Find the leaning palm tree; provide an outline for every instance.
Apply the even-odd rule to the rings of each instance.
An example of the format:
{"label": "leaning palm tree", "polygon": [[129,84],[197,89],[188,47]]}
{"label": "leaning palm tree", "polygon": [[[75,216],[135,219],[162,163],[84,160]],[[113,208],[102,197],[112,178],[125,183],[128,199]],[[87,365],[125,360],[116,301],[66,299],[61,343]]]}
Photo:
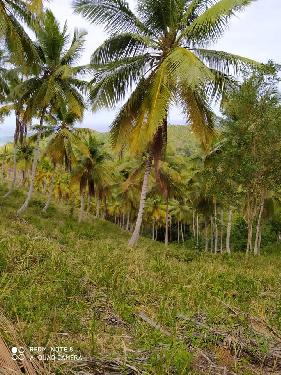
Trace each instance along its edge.
{"label": "leaning palm tree", "polygon": [[15,1],[7,0],[0,0],[0,38],[5,44],[12,55],[13,61],[21,67],[24,63],[26,67],[33,66],[37,61],[39,57],[38,52],[26,30],[26,25],[33,30],[38,26],[38,15],[42,13],[43,9],[43,0],[19,0]]}
{"label": "leaning palm tree", "polygon": [[33,192],[37,164],[40,154],[40,140],[43,130],[44,120],[54,113],[60,112],[64,114],[71,112],[80,119],[82,117],[85,105],[82,93],[85,82],[78,78],[82,68],[75,64],[81,54],[85,40],[85,32],[76,30],[69,46],[68,43],[69,36],[67,33],[67,25],[61,31],[60,26],[51,11],[47,11],[42,21],[43,24],[41,29],[37,31],[37,47],[39,51],[40,59],[40,73],[32,76],[17,87],[16,91],[21,97],[25,104],[24,122],[28,122],[35,116],[39,117],[40,121],[38,129],[35,149],[31,175],[29,191],[26,200],[18,212],[19,215],[27,208]]}
{"label": "leaning palm tree", "polygon": [[114,144],[120,146],[129,145],[134,153],[147,153],[147,160],[136,227],[129,244],[134,245],[138,239],[148,184],[148,178],[154,158],[156,168],[164,152],[167,141],[167,118],[171,104],[176,103],[181,105],[194,132],[201,138],[202,144],[206,146],[211,136],[214,125],[214,117],[211,107],[212,101],[220,99],[226,88],[234,83],[232,76],[248,67],[252,67],[258,65],[254,61],[229,53],[207,49],[206,46],[218,39],[226,29],[229,18],[237,12],[241,11],[255,0],[137,0],[137,13],[132,12],[126,0],[73,0],[74,9],[95,24],[105,24],[110,36],[93,54],[91,62],[96,71],[92,84],[91,95],[94,109],[101,107],[113,107],[118,102],[125,99],[128,91],[134,89],[115,120],[111,131]]}

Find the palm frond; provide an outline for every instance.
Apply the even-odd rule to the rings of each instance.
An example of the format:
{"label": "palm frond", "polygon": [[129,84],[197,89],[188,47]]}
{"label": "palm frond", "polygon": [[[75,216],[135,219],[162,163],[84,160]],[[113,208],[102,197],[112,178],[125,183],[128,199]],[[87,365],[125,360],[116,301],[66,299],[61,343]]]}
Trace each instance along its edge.
{"label": "palm frond", "polygon": [[208,149],[209,146],[214,134],[214,121],[215,119],[213,111],[210,108],[204,96],[204,93],[199,94],[198,90],[194,92],[192,89],[182,86],[180,96],[182,101],[182,105],[184,109],[187,116],[188,123],[189,123],[194,133],[199,139],[204,148]]}
{"label": "palm frond", "polygon": [[243,10],[247,6],[256,0],[218,0],[214,5],[210,6],[206,6],[205,11],[201,14],[194,18],[193,22],[185,28],[182,32],[179,37],[180,40],[186,40],[189,44],[190,42],[197,43],[207,43],[211,41],[213,42],[219,38],[222,34],[227,26],[228,20],[236,13]]}
{"label": "palm frond", "polygon": [[232,74],[237,75],[248,72],[250,70],[258,68],[262,65],[254,60],[237,55],[221,51],[212,50],[199,48],[194,48],[193,51],[198,57],[207,63],[209,67],[216,70],[228,75]]}
{"label": "palm frond", "polygon": [[113,61],[138,55],[143,54],[153,43],[150,39],[139,34],[131,33],[124,33],[113,36],[105,41],[93,54],[91,60],[91,64],[96,65],[108,64]]}
{"label": "palm frond", "polygon": [[74,0],[73,3],[74,11],[79,14],[81,14],[91,22],[97,24],[101,24],[105,25],[105,30],[111,34],[123,32],[140,32],[146,30],[146,28],[140,20],[136,16],[132,11],[128,5],[127,1],[123,0]]}
{"label": "palm frond", "polygon": [[105,107],[110,108],[117,104],[119,101],[124,100],[127,90],[131,89],[136,82],[144,75],[144,70],[149,57],[148,55],[143,55],[120,60],[104,66],[96,72],[95,78],[90,87],[90,97],[92,104],[93,110],[97,110],[98,108]]}

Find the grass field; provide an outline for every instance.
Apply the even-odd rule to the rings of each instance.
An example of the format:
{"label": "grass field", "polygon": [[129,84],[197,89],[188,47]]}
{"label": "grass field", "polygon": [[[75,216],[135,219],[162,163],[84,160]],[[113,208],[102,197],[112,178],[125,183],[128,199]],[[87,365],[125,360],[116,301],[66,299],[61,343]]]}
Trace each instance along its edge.
{"label": "grass field", "polygon": [[[79,225],[68,208],[52,206],[47,214],[42,213],[43,202],[40,197],[33,201],[26,215],[20,219],[15,216],[15,210],[23,199],[22,192],[16,192],[7,200],[0,199],[1,218],[0,229],[0,302],[5,314],[14,324],[28,346],[71,346],[80,355],[97,360],[91,373],[158,374],[281,374],[280,348],[281,314],[281,254],[275,253],[254,258],[238,253],[231,256],[197,253],[182,246],[171,246],[166,249],[163,244],[142,239],[137,248],[130,251],[127,247],[128,234],[109,222],[93,219]],[[57,374],[61,373],[61,367],[55,364]],[[109,370],[118,367],[118,371]]]}

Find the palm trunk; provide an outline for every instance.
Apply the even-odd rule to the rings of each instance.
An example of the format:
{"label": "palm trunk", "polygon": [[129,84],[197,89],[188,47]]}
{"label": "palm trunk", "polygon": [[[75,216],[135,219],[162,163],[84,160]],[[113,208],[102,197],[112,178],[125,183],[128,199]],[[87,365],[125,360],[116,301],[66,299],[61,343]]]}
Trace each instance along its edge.
{"label": "palm trunk", "polygon": [[181,231],[182,241],[184,244],[184,234],[183,229],[183,225],[181,222]]}
{"label": "palm trunk", "polygon": [[211,241],[211,252],[213,252],[213,243],[214,245],[213,236],[213,217],[211,217],[211,235],[210,233]]}
{"label": "palm trunk", "polygon": [[51,200],[54,189],[55,175],[53,174],[51,178],[49,193],[48,194],[48,198],[44,207],[42,211],[45,212],[46,212],[49,207]]}
{"label": "palm trunk", "polygon": [[91,212],[90,211],[91,201],[91,196],[88,191],[87,204],[87,213]]}
{"label": "palm trunk", "polygon": [[130,210],[127,215],[127,219],[126,230],[129,231],[130,223]]}
{"label": "palm trunk", "polygon": [[177,241],[179,245],[180,242],[180,223],[178,219],[177,226]]}
{"label": "palm trunk", "polygon": [[199,216],[197,212],[196,217],[196,244],[198,250],[199,247]]}
{"label": "palm trunk", "polygon": [[43,128],[43,125],[45,113],[46,109],[43,109],[41,116],[40,123],[40,128],[37,135],[36,144],[35,148],[33,161],[32,166],[30,182],[29,190],[25,201],[18,211],[17,210],[17,215],[20,215],[27,209],[33,193],[34,187],[35,178],[37,169],[37,165],[40,155],[40,140]]}
{"label": "palm trunk", "polygon": [[134,231],[129,241],[128,246],[133,247],[136,243],[139,237],[140,233],[141,226],[143,218],[144,211],[146,198],[148,190],[149,175],[150,175],[152,163],[152,158],[153,157],[149,156],[146,163],[146,167],[143,182],[140,200],[139,209],[137,219],[135,226]]}
{"label": "palm trunk", "polygon": [[195,239],[195,213],[193,210],[192,228],[193,236]]}
{"label": "palm trunk", "polygon": [[14,142],[14,146],[13,163],[13,176],[12,181],[10,187],[8,191],[4,196],[3,198],[5,198],[9,196],[13,191],[15,187],[17,174],[17,155],[16,157],[17,150],[17,146],[16,142]]}
{"label": "palm trunk", "polygon": [[232,215],[233,213],[231,207],[228,214],[228,217],[227,229],[226,244],[226,250],[229,255],[231,253],[230,242],[231,235],[232,219]]}
{"label": "palm trunk", "polygon": [[215,253],[219,252],[218,251],[218,233],[217,216],[217,205],[215,201],[214,208],[214,219],[215,235]]}
{"label": "palm trunk", "polygon": [[248,233],[247,244],[247,248],[246,253],[248,254],[250,254],[248,253],[252,251],[252,245],[253,229],[253,223],[251,220],[248,224]]}
{"label": "palm trunk", "polygon": [[85,201],[85,199],[84,192],[81,192],[80,199],[80,206],[79,218],[78,220],[80,224],[83,221],[84,217]]}
{"label": "palm trunk", "polygon": [[264,201],[263,199],[261,206],[260,205],[260,210],[258,219],[256,231],[256,235],[254,249],[254,253],[255,255],[259,255],[260,253],[261,233],[261,224],[262,216],[264,208]]}
{"label": "palm trunk", "polygon": [[223,231],[224,227],[224,213],[222,209],[221,212],[221,224],[220,228],[221,226],[220,230],[221,228],[220,239],[221,240],[220,247],[220,252],[223,253],[223,245],[224,229]]}
{"label": "palm trunk", "polygon": [[205,250],[207,253],[208,249],[208,241],[209,243],[208,234],[208,228],[207,219],[205,222]]}
{"label": "palm trunk", "polygon": [[98,196],[97,196],[96,200],[97,198],[96,207],[96,218],[99,218],[100,212],[100,200]]}
{"label": "palm trunk", "polygon": [[156,239],[155,238],[155,219],[153,219],[152,226],[152,240]]}
{"label": "palm trunk", "polygon": [[169,206],[168,204],[169,202],[167,197],[166,202],[166,210],[165,227],[165,246],[168,246],[169,240]]}

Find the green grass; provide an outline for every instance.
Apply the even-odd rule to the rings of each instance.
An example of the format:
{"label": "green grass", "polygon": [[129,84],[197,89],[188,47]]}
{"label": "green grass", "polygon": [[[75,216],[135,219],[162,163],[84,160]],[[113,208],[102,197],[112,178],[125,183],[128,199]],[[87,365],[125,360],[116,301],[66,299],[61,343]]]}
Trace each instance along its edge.
{"label": "green grass", "polygon": [[[266,320],[274,329],[281,330],[281,256],[277,253],[254,258],[237,253],[232,256],[197,253],[180,246],[170,246],[167,250],[163,245],[143,238],[134,250],[127,249],[128,234],[109,222],[94,219],[80,225],[66,207],[51,207],[48,213],[42,214],[43,203],[39,198],[33,201],[25,216],[17,218],[14,213],[24,198],[21,192],[15,192],[8,200],[0,200],[1,219],[0,228],[0,303],[7,317],[13,321],[29,346],[73,346],[75,352],[87,357],[114,359],[132,364],[145,374],[201,374],[197,367],[199,349],[211,354],[219,364],[235,368],[237,374],[260,374],[246,356],[237,361],[227,360],[230,351],[233,357],[233,347],[226,349],[219,345],[217,337],[207,327],[233,332],[240,326],[246,336],[256,341],[258,354],[266,353],[269,347],[268,336],[249,329],[247,314]],[[153,327],[138,316],[141,312],[161,326],[162,330]],[[223,302],[239,310],[239,317],[229,311]],[[197,320],[204,325],[196,324]]]}

